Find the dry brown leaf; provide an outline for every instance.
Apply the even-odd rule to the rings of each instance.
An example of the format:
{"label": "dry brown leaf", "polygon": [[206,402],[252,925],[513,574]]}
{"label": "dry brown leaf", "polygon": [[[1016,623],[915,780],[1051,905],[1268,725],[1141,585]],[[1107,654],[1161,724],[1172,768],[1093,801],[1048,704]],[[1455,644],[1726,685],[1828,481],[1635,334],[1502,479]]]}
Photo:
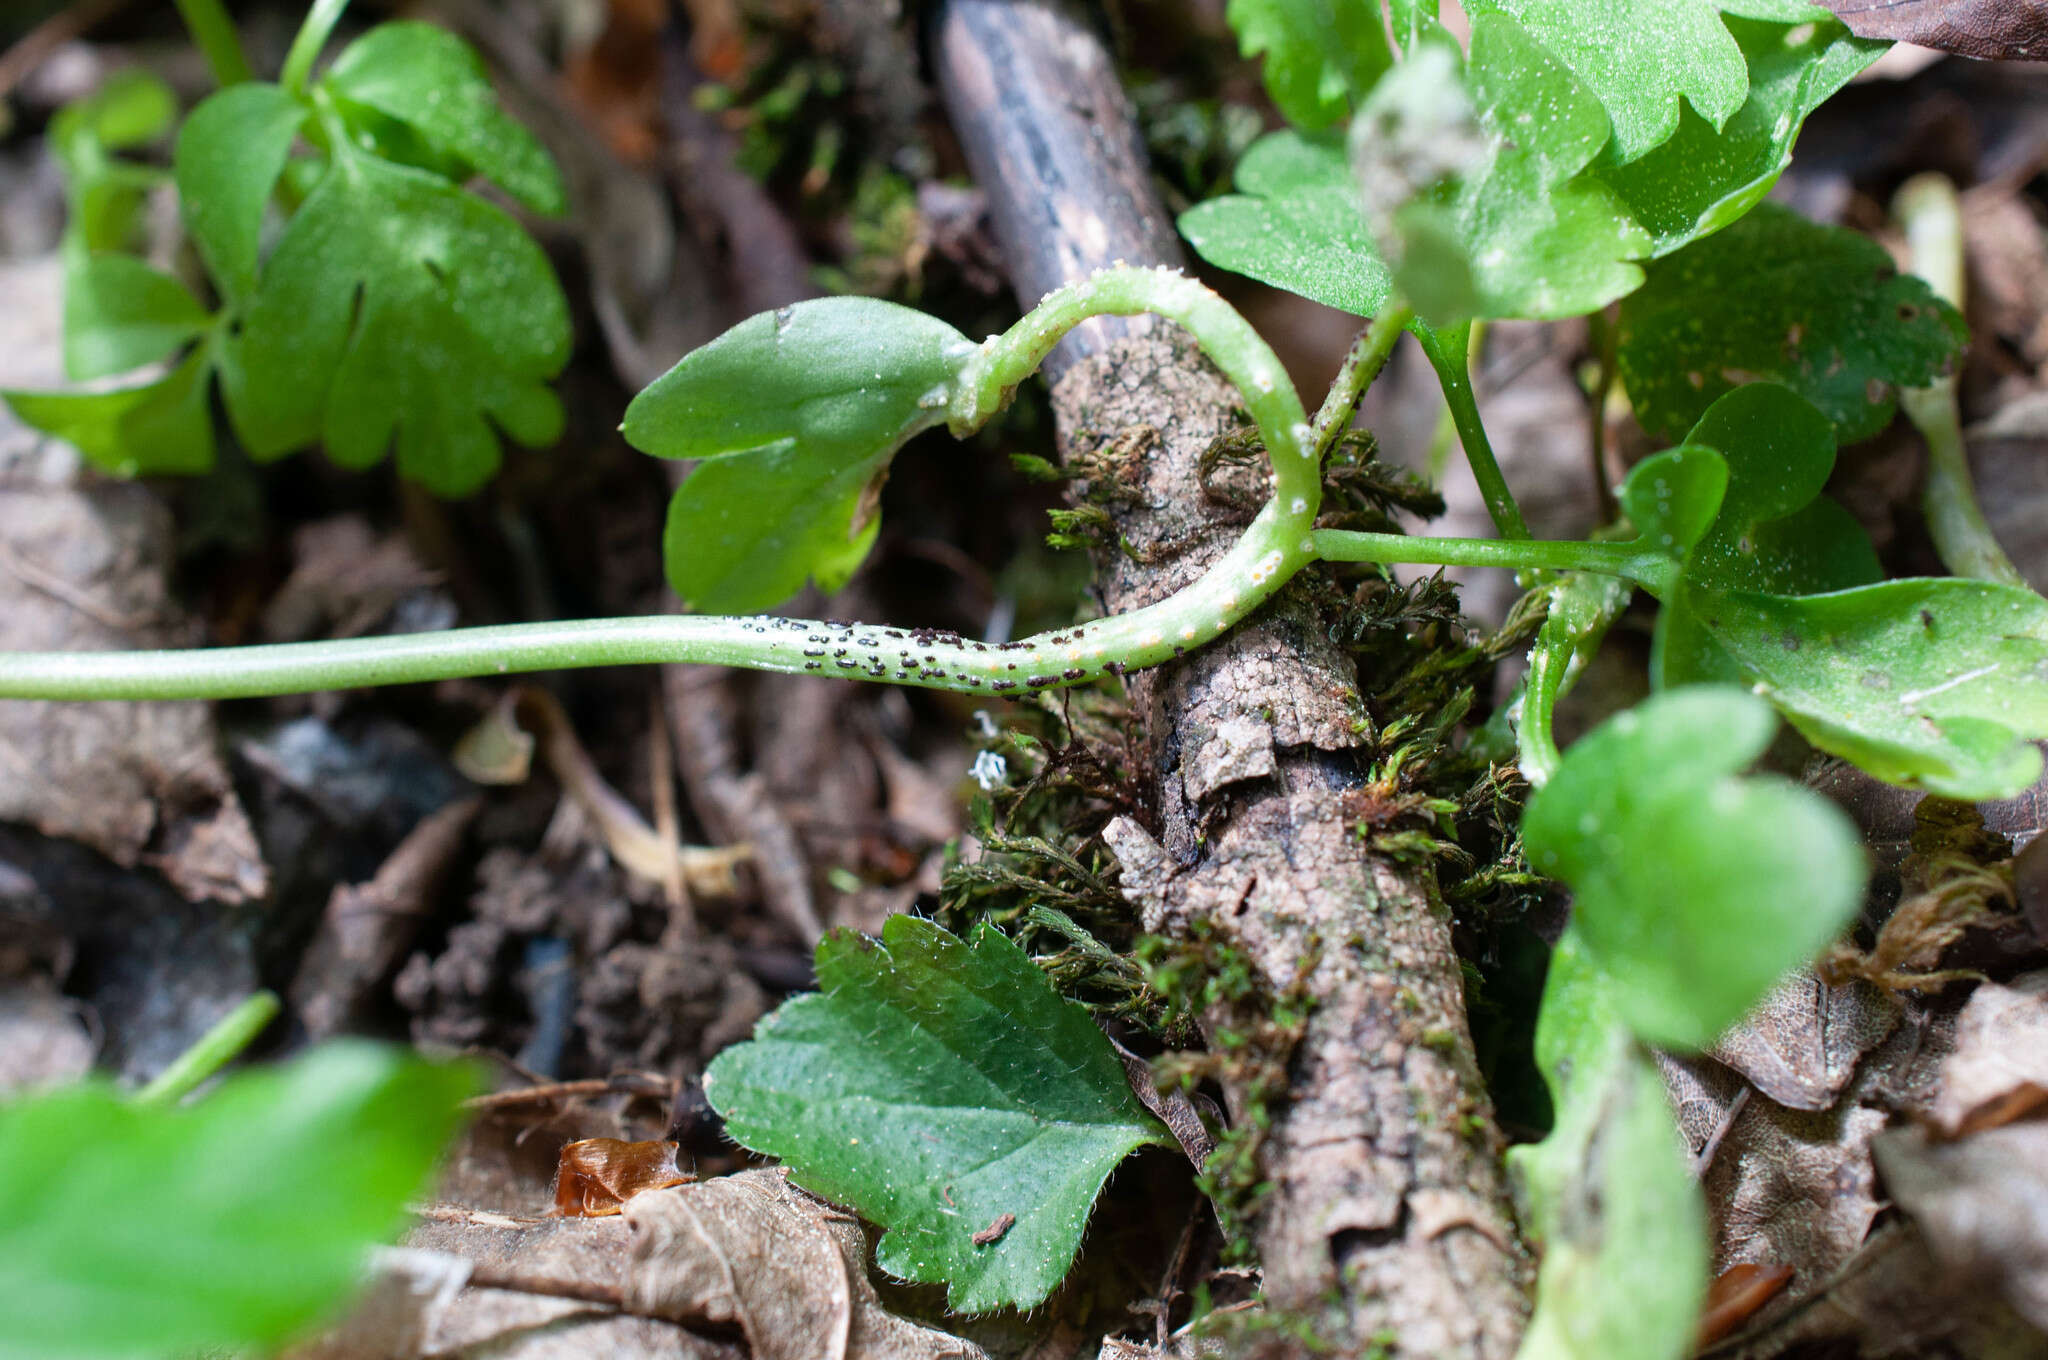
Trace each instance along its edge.
{"label": "dry brown leaf", "polygon": [[2010,985],[1980,984],[1956,1020],[1954,1051],[1942,1065],[1939,1088],[1930,1119],[1943,1135],[1952,1138],[2007,1122],[2048,1099],[2048,970],[2018,978]]}
{"label": "dry brown leaf", "polygon": [[612,1138],[588,1138],[565,1144],[560,1152],[554,1191],[555,1212],[561,1216],[605,1216],[620,1213],[624,1203],[640,1193],[681,1185],[696,1178],[681,1170],[677,1163],[678,1143],[665,1140],[626,1141]]}
{"label": "dry brown leaf", "polygon": [[1875,987],[1860,980],[1832,988],[1824,984],[1807,968],[1788,976],[1710,1050],[1711,1055],[1749,1080],[1757,1090],[1783,1107],[1809,1111],[1828,1110],[1853,1076],[1860,1059],[1887,1036],[1898,1021],[1898,1006]]}
{"label": "dry brown leaf", "polygon": [[[190,900],[251,901],[268,892],[269,873],[217,749],[212,710],[205,703],[21,703],[0,704],[0,819],[29,823],[48,835],[83,841],[123,866],[149,862]],[[166,582],[175,543],[168,513],[146,488],[130,484],[99,484],[85,490],[50,487],[0,489],[0,650],[110,650],[175,644],[189,640],[174,619]]]}
{"label": "dry brown leaf", "polygon": [[1745,1263],[1724,1270],[1711,1282],[1699,1323],[1698,1344],[1705,1347],[1731,1334],[1774,1297],[1791,1280],[1792,1272],[1788,1267]]}
{"label": "dry brown leaf", "polygon": [[1956,1279],[1990,1285],[1998,1289],[2015,1310],[2038,1327],[2048,1332],[2048,1121],[2032,1120],[1977,1132],[1954,1142],[1942,1142],[1922,1127],[1891,1130],[1878,1136],[1872,1148],[1890,1194],[1913,1220],[1937,1261]]}
{"label": "dry brown leaf", "polygon": [[2048,60],[2048,7],[2035,0],[1820,0],[1858,36],[1899,41],[1973,57],[2009,60]]}
{"label": "dry brown leaf", "polygon": [[857,1221],[792,1188],[781,1170],[754,1170],[632,1199],[623,1211],[634,1235],[624,1293],[630,1310],[650,1316],[740,1326],[756,1360],[936,1360],[946,1357],[981,1358],[985,1354],[974,1344],[898,1317],[883,1308],[865,1272],[866,1243]]}

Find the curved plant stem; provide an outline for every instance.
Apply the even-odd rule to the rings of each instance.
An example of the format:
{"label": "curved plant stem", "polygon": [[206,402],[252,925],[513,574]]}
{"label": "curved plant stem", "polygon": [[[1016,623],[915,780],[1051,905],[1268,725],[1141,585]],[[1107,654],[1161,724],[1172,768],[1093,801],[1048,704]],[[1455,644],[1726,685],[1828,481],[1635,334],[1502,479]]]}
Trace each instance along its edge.
{"label": "curved plant stem", "polygon": [[167,1106],[176,1104],[245,1050],[279,1013],[280,1003],[276,993],[266,990],[253,993],[213,1026],[132,1098],[137,1105]]}
{"label": "curved plant stem", "polygon": [[1436,372],[1470,466],[1494,523],[1504,539],[1529,539],[1529,530],[1501,472],[1476,405],[1468,369],[1471,322],[1438,331],[1418,321],[1411,326]]}
{"label": "curved plant stem", "polygon": [[1394,345],[1413,318],[1410,310],[1399,306],[1366,326],[1354,339],[1325,398],[1312,422],[1317,459],[1325,458],[1349,424],[1364,393],[1384,367]]}
{"label": "curved plant stem", "polygon": [[205,58],[218,85],[225,87],[252,80],[254,76],[239,39],[237,31],[221,0],[176,0],[178,10],[188,30]]}
{"label": "curved plant stem", "polygon": [[[1129,613],[1005,645],[984,644],[932,631],[768,618],[661,616],[499,626],[438,633],[194,651],[0,654],[0,697],[51,699],[224,699],[601,665],[695,662],[798,674],[808,673],[998,695],[1050,688],[1168,661],[1219,636],[1318,556],[1312,525],[1320,503],[1320,441],[1278,359],[1250,326],[1213,291],[1172,271],[1116,268],[1054,293],[1003,336],[993,338],[964,366],[946,415],[957,433],[985,423],[1073,324],[1094,315],[1156,311],[1182,324],[1241,391],[1267,445],[1276,493],[1233,547],[1197,580],[1166,601]],[[1342,391],[1325,407],[1333,426],[1382,364],[1406,317],[1393,312],[1366,330]],[[1390,538],[1412,552],[1428,541]]]}
{"label": "curved plant stem", "polygon": [[[1927,387],[1902,391],[1900,403],[1929,446],[1929,458],[1923,508],[1937,552],[1951,573],[2025,587],[2027,582],[1994,538],[1976,497],[1962,434],[1954,376],[1943,376]],[[1932,173],[1915,176],[1902,186],[1893,200],[1893,212],[1905,230],[1915,272],[1928,282],[1939,295],[1960,309],[1965,301],[1960,206],[1954,186],[1945,176]]]}
{"label": "curved plant stem", "polygon": [[294,95],[303,95],[309,82],[313,66],[350,0],[316,0],[289,48],[279,79],[281,84]]}
{"label": "curved plant stem", "polygon": [[1632,588],[1623,580],[1587,572],[1573,572],[1559,578],[1549,586],[1548,614],[1529,654],[1529,666],[1522,683],[1515,724],[1520,770],[1533,787],[1542,787],[1562,761],[1554,731],[1555,706],[1573,684],[1631,598]]}

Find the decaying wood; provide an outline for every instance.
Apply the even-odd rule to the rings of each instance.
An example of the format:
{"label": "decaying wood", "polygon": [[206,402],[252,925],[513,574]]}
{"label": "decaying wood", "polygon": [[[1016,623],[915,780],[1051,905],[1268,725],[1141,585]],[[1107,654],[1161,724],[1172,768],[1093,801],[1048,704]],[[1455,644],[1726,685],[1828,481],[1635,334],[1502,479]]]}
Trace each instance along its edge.
{"label": "decaying wood", "polygon": [[[1476,1069],[1448,919],[1425,877],[1366,854],[1341,809],[1341,795],[1363,779],[1355,668],[1324,635],[1310,582],[1295,585],[1235,632],[1184,662],[1134,679],[1134,700],[1154,761],[1156,828],[1121,818],[1112,831],[1126,890],[1153,928],[1184,933],[1199,923],[1253,960],[1270,996],[1299,988],[1314,1006],[1290,1051],[1264,1055],[1287,1066],[1289,1096],[1275,1110],[1261,1165],[1274,1187],[1254,1220],[1270,1304],[1302,1316],[1340,1354],[1507,1358],[1526,1318],[1530,1263],[1517,1234],[1489,1100]],[[1022,299],[1121,258],[1133,264],[1182,263],[1166,220],[1148,188],[1128,106],[1098,37],[1057,3],[953,0],[937,23],[935,51],[947,107],[988,201]],[[1085,336],[1061,356],[1053,393],[1063,455],[1071,460],[1119,437],[1143,443],[1136,497],[1116,511],[1118,528],[1137,553],[1104,561],[1101,587],[1113,612],[1166,597],[1226,549],[1236,530],[1215,524],[1196,489],[1197,456],[1234,421],[1234,392],[1175,327],[1142,324]],[[1257,1002],[1209,1013],[1209,1033],[1272,1031]],[[1237,1117],[1255,1096],[1225,1077]]]}

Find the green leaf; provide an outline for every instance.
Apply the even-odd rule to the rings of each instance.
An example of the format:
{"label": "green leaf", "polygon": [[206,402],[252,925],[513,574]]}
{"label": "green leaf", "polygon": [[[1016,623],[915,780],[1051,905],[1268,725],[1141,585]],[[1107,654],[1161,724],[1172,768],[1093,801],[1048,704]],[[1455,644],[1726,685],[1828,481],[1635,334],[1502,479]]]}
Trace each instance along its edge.
{"label": "green leaf", "polygon": [[1805,118],[1885,50],[1887,44],[1854,38],[1840,21],[1823,13],[1779,24],[1729,17],[1725,21],[1748,63],[1749,94],[1739,110],[1719,130],[1689,108],[1681,111],[1675,132],[1659,145],[1625,166],[1602,166],[1595,172],[1653,237],[1651,253],[1659,257],[1731,224],[1761,200],[1790,161],[1793,146]]}
{"label": "green leaf", "polygon": [[1820,748],[1845,757],[1880,778],[1971,801],[2016,796],[2040,777],[2043,757],[2032,743],[2048,737],[2048,600],[2023,588],[1958,578],[1897,580],[1799,599],[1750,593],[1698,591],[1691,603],[1705,627],[1803,735]]}
{"label": "green leaf", "polygon": [[368,108],[407,127],[430,148],[489,179],[522,204],[541,214],[559,215],[567,209],[561,176],[549,155],[527,129],[503,110],[480,57],[457,36],[429,23],[397,21],[379,25],[348,46],[333,62],[320,84],[347,118],[360,124],[359,110]]}
{"label": "green leaf", "polygon": [[1558,771],[1531,800],[1521,827],[1531,866],[1573,888],[1573,923],[1591,960],[1613,981],[1613,1005],[1637,1036],[1665,1047],[1702,1049],[1743,1014],[1781,974],[1812,956],[1845,925],[1860,904],[1864,874],[1862,843],[1844,814],[1818,795],[1776,777],[1736,777],[1769,743],[1777,722],[1765,702],[1733,687],[1698,687],[1665,692],[1606,722],[1567,751]]}
{"label": "green leaf", "polygon": [[1614,161],[1631,162],[1672,136],[1684,100],[1712,127],[1720,129],[1747,99],[1749,82],[1743,55],[1711,0],[1474,0],[1467,8],[1475,19],[1484,14],[1507,14],[1570,69],[1605,110],[1613,128]]}
{"label": "green leaf", "polygon": [[1542,1246],[1535,1310],[1517,1360],[1678,1360],[1692,1354],[1709,1268],[1706,1215],[1660,1076],[1611,1003],[1610,981],[1590,959],[1575,926],[1567,929],[1552,957],[1536,1028],[1535,1053],[1552,1094],[1557,1120],[1545,1140],[1507,1153],[1530,1205],[1529,1223]]}
{"label": "green leaf", "polygon": [[1561,758],[1555,743],[1554,724],[1556,705],[1570,690],[1634,595],[1630,583],[1617,577],[1589,572],[1565,572],[1549,585],[1546,616],[1531,647],[1526,674],[1513,716],[1521,770],[1532,785],[1540,786],[1553,774]]}
{"label": "green leaf", "polygon": [[1697,619],[1691,600],[1693,589],[1760,591],[1786,595],[1824,592],[1874,582],[1884,574],[1867,536],[1849,511],[1821,493],[1835,461],[1833,429],[1826,416],[1789,389],[1768,382],[1739,387],[1716,402],[1687,436],[1687,443],[1719,450],[1729,465],[1728,485],[1711,528],[1685,563],[1686,588],[1669,595],[1659,616],[1651,657],[1651,679],[1657,689],[1710,681],[1742,681],[1745,677]]}
{"label": "green leaf", "polygon": [[627,410],[623,431],[633,446],[659,457],[718,460],[698,469],[682,484],[671,507],[665,544],[670,581],[694,608],[750,613],[782,602],[813,575],[826,590],[837,588],[863,559],[877,532],[875,495],[895,451],[912,435],[944,420],[956,378],[976,347],[952,327],[912,309],[872,299],[842,296],[805,302],[750,318],[693,352],[636,397]]}
{"label": "green leaf", "polygon": [[183,284],[133,256],[109,253],[89,255],[68,270],[64,302],[64,347],[66,372],[72,379],[82,381],[124,373],[163,358],[206,331],[213,319]]}
{"label": "green leaf", "polygon": [[1618,501],[1638,533],[1636,544],[1683,564],[1714,523],[1730,484],[1729,464],[1722,453],[1690,438],[1684,446],[1656,454],[1636,465],[1618,490]]}
{"label": "green leaf", "polygon": [[65,171],[69,214],[65,235],[66,248],[76,259],[95,252],[128,250],[135,241],[143,196],[163,179],[158,169],[115,158],[112,151],[145,145],[163,136],[176,118],[176,98],[163,80],[138,68],[116,73],[93,95],[64,107],[52,120],[47,141]]}
{"label": "green leaf", "polygon": [[444,496],[468,495],[495,472],[501,457],[496,430],[533,447],[560,437],[562,408],[547,383],[568,360],[570,337],[567,303],[544,253],[502,210],[434,175],[383,161],[339,142],[329,171],[296,214],[270,257],[222,372],[230,414],[244,443],[259,459],[278,456],[319,438],[337,464],[362,468],[380,461],[395,438],[399,471]]}
{"label": "green leaf", "polygon": [[278,85],[251,82],[233,86],[214,94],[196,108],[180,130],[174,151],[173,168],[185,224],[221,295],[230,305],[244,302],[256,287],[260,241],[266,207],[308,113],[303,105]]}
{"label": "green leaf", "polygon": [[[897,1278],[949,1285],[949,1306],[967,1313],[1039,1304],[1059,1284],[1078,1248],[1093,1202],[1109,1172],[1138,1146],[1170,1143],[1166,1130],[1139,1105],[1110,1046],[1084,1008],[1061,999],[1030,958],[985,922],[967,944],[925,920],[896,915],[886,923],[881,941],[842,931],[825,937],[816,950],[819,993],[790,1000],[760,1024],[753,1040],[720,1053],[704,1078],[707,1096],[742,1145],[790,1162],[794,1181],[884,1227],[876,1262]],[[992,1242],[972,1238],[1009,1214],[1015,1222]]]}
{"label": "green leaf", "polygon": [[1967,338],[1961,316],[1916,277],[1899,275],[1884,249],[1856,233],[1807,221],[1776,204],[1762,203],[1733,226],[1651,266],[1647,284],[1622,304],[1618,326],[1618,359],[1622,376],[1645,428],[1666,437],[1698,420],[1711,404],[1731,389],[1758,378],[1781,383],[1815,404],[1833,421],[1839,442],[1848,443],[1875,435],[1892,418],[1898,388],[1924,385],[1949,368]]}
{"label": "green leaf", "polygon": [[73,1087],[0,1108],[0,1317],[0,1360],[114,1360],[225,1348],[270,1350],[329,1311],[360,1278],[364,1250],[395,1233],[459,1120],[459,1103],[475,1086],[467,1068],[438,1066],[367,1044],[343,1041],[322,1046],[289,1066],[234,1075],[194,1106],[141,1109],[99,1083]]}
{"label": "green leaf", "polygon": [[213,366],[211,346],[201,346],[163,377],[145,384],[101,392],[5,392],[0,395],[23,423],[75,445],[94,466],[116,476],[201,473],[213,467],[215,448],[208,379]]}
{"label": "green leaf", "polygon": [[1207,262],[1360,316],[1377,315],[1391,297],[1392,277],[1367,227],[1341,144],[1282,130],[1259,140],[1248,149],[1234,172],[1239,193],[1207,200],[1182,213],[1177,225],[1195,251]]}
{"label": "green leaf", "polygon": [[1309,131],[1326,128],[1345,118],[1391,63],[1393,54],[1379,0],[1230,0],[1225,13],[1246,58],[1264,56],[1263,77],[1273,102],[1290,122]]}

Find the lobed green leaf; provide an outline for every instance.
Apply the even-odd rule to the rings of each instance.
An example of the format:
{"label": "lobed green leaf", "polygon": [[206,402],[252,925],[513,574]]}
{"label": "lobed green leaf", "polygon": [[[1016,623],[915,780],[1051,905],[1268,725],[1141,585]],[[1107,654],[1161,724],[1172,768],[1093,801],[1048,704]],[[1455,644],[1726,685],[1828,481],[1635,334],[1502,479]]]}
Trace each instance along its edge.
{"label": "lobed green leaf", "polygon": [[1574,889],[1573,925],[1590,959],[1610,978],[1613,1007],[1638,1037],[1661,1046],[1692,1049],[1708,1046],[1786,971],[1811,957],[1845,925],[1860,903],[1864,871],[1862,843],[1844,814],[1819,796],[1779,778],[1736,776],[1768,746],[1777,723],[1767,704],[1738,688],[1705,686],[1664,692],[1606,722],[1567,751],[1557,772],[1531,800],[1521,827],[1532,867]]}
{"label": "lobed green leaf", "polygon": [[1380,0],[1229,0],[1225,13],[1246,57],[1264,56],[1263,78],[1274,104],[1291,123],[1308,130],[1324,129],[1346,117],[1394,59]]}
{"label": "lobed green leaf", "polygon": [[567,209],[561,176],[551,157],[527,129],[504,111],[480,57],[459,37],[433,24],[398,20],[376,26],[342,51],[322,79],[321,86],[347,120],[360,129],[367,121],[361,111],[370,109],[408,129],[428,148],[455,163],[451,178],[466,179],[468,170],[483,175],[523,205],[539,213],[557,216]]}
{"label": "lobed green leaf", "polygon": [[1728,15],[1724,20],[1748,64],[1748,98],[1719,129],[1688,107],[1681,110],[1676,127],[1669,137],[1627,165],[1603,165],[1594,172],[1651,235],[1651,255],[1662,256],[1733,223],[1762,200],[1790,160],[1793,146],[1806,117],[1885,50],[1886,44],[1854,38],[1836,18],[1810,16],[1782,22],[1762,22]]}
{"label": "lobed green leaf", "polygon": [[1782,383],[1820,408],[1833,421],[1840,443],[1869,438],[1890,422],[1898,388],[1924,385],[1951,366],[1967,337],[1960,315],[1918,278],[1899,274],[1883,248],[1854,232],[1813,223],[1778,205],[1763,203],[1731,227],[1651,266],[1647,283],[1623,303],[1618,321],[1618,362],[1628,392],[1645,427],[1666,437],[1697,421],[1715,401],[1734,388],[1758,379]]}
{"label": "lobed green leaf", "polygon": [[287,1066],[235,1075],[196,1104],[181,1108],[140,1108],[100,1083],[81,1085],[0,1107],[0,1318],[0,1360],[120,1360],[227,1348],[271,1350],[331,1309],[360,1277],[364,1252],[400,1227],[408,1200],[421,1190],[475,1084],[471,1073],[366,1044],[343,1041],[326,1044]]}
{"label": "lobed green leaf", "polygon": [[252,456],[271,459],[321,438],[334,461],[350,468],[374,465],[395,441],[400,472],[444,496],[468,495],[494,473],[500,461],[497,429],[524,445],[544,445],[559,437],[563,412],[548,383],[566,363],[571,339],[567,303],[544,253],[504,211],[432,174],[384,161],[339,142],[329,170],[292,220],[266,264],[239,337],[227,349],[222,374],[230,415]]}
{"label": "lobed green leaf", "polygon": [[623,433],[637,448],[660,457],[713,460],[687,478],[671,505],[665,544],[670,581],[691,607],[722,612],[754,612],[781,603],[813,576],[827,590],[838,588],[864,558],[878,530],[876,498],[894,452],[911,436],[944,420],[960,371],[977,348],[951,326],[912,309],[872,299],[840,296],[807,302],[751,317],[693,352],[636,397],[627,410]]}
{"label": "lobed green leaf", "polygon": [[1391,298],[1392,277],[1366,225],[1340,143],[1284,130],[1262,138],[1246,151],[1234,174],[1239,193],[1217,197],[1191,207],[1178,220],[1179,229],[1196,252],[1207,262],[1360,316],[1376,315]]}
{"label": "lobed green leaf", "polygon": [[[720,1053],[705,1077],[705,1093],[742,1145],[788,1161],[797,1184],[853,1209],[885,1230],[876,1255],[881,1268],[905,1280],[947,1284],[949,1305],[965,1312],[1036,1305],[1060,1283],[1078,1248],[1093,1202],[1110,1171],[1132,1150],[1171,1139],[1134,1098],[1117,1058],[1085,1008],[1061,999],[1028,955],[984,922],[965,943],[928,921],[896,915],[879,941],[845,931],[827,936],[816,952],[820,993],[788,1001],[759,1025],[753,1040]],[[1007,1215],[1015,1220],[994,1240],[974,1240]]]}

